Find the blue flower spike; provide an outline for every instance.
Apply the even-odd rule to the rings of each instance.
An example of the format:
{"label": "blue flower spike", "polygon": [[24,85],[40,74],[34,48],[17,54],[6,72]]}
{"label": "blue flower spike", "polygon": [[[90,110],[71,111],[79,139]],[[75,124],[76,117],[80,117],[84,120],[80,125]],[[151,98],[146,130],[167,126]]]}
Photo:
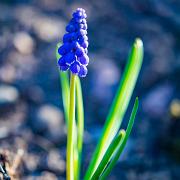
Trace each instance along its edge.
{"label": "blue flower spike", "polygon": [[61,71],[65,71],[69,70],[74,74],[78,75],[80,77],[84,77],[86,76],[88,71],[86,66],[87,66],[89,62],[89,58],[87,54],[88,52],[88,48],[87,50],[89,43],[88,44],[87,29],[87,24],[86,20],[87,16],[85,10],[81,8],[79,8],[72,14],[72,18],[69,23],[66,27],[66,32],[67,32],[63,37],[63,45],[59,47],[58,52],[61,56],[61,57],[58,62]]}

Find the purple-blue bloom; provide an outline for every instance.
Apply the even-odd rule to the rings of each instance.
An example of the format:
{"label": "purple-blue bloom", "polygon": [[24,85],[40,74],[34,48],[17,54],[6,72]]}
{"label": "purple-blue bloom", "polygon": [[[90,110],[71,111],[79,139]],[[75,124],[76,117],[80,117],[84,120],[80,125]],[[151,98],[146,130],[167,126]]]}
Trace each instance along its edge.
{"label": "purple-blue bloom", "polygon": [[65,71],[69,69],[73,74],[77,74],[80,77],[84,77],[86,76],[88,71],[86,66],[87,66],[89,62],[89,58],[87,54],[88,52],[87,47],[88,49],[89,42],[88,44],[87,29],[87,25],[86,18],[87,16],[84,9],[80,8],[79,8],[72,14],[72,18],[69,23],[66,27],[66,32],[67,32],[63,37],[63,45],[59,47],[58,52],[61,56],[62,57],[58,60],[58,64],[60,68],[60,70]]}

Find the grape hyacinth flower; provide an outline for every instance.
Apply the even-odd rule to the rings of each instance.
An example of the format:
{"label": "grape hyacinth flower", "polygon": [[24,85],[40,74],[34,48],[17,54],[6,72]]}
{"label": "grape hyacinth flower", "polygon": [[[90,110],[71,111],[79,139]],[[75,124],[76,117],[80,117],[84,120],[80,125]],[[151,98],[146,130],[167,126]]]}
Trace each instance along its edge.
{"label": "grape hyacinth flower", "polygon": [[60,68],[61,71],[66,71],[70,69],[70,71],[74,74],[78,75],[80,77],[84,77],[87,75],[88,69],[87,71],[87,66],[89,62],[89,58],[87,54],[88,52],[87,48],[88,48],[89,43],[88,42],[87,31],[87,27],[86,18],[87,16],[84,9],[80,8],[79,8],[72,14],[72,18],[69,23],[66,27],[66,32],[67,32],[63,37],[63,45],[58,48],[58,52],[61,56],[59,60],[58,59],[58,64]]}
{"label": "grape hyacinth flower", "polygon": [[[69,77],[69,72],[59,72],[62,91],[63,106],[65,113],[65,119],[67,127],[67,137],[66,160],[66,180],[77,180],[82,179],[80,174],[81,170],[82,153],[82,149],[84,133],[84,116],[83,97],[80,78],[78,77],[85,77],[87,74],[87,67],[89,60],[87,53],[88,43],[86,17],[85,9],[79,8],[72,14],[72,19],[66,27],[67,32],[63,37],[63,44],[61,47],[58,42],[56,49],[56,57],[61,71],[65,71],[70,70],[71,72]],[[136,98],[129,120],[126,130],[121,128],[121,123],[125,114],[131,98],[141,67],[143,59],[143,42],[137,37],[132,47],[129,55],[128,62],[126,66],[114,100],[112,104],[104,126],[103,131],[95,151],[93,155],[83,179],[86,180],[107,179],[108,176],[117,162],[126,144],[132,129],[138,108],[138,98]]]}

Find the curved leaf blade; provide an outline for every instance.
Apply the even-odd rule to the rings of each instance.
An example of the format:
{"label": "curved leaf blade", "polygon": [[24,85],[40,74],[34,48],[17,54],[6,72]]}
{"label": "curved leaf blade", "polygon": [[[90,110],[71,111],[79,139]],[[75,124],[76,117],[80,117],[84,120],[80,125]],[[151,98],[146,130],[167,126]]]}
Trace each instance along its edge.
{"label": "curved leaf blade", "polygon": [[117,91],[116,96],[111,107],[109,114],[105,123],[102,135],[94,153],[91,161],[85,176],[85,180],[87,180],[91,179],[92,175],[98,166],[104,155],[113,138],[114,138],[118,131],[120,127],[123,118],[126,111],[132,95],[137,79],[138,76],[141,68],[143,56],[143,44],[141,40],[140,39],[136,39],[129,56],[128,62],[125,69],[121,82]]}
{"label": "curved leaf blade", "polygon": [[120,156],[123,150],[124,149],[130,134],[133,126],[136,115],[138,109],[139,101],[138,103],[138,98],[136,98],[133,108],[130,118],[127,128],[126,133],[124,137],[122,142],[117,149],[117,150],[113,156],[112,160],[111,161],[108,166],[103,173],[103,175],[99,178],[102,180],[108,179],[107,178],[107,177],[110,173],[114,167]]}
{"label": "curved leaf blade", "polygon": [[118,134],[113,140],[109,147],[108,148],[105,154],[98,167],[91,178],[92,180],[96,180],[99,179],[100,176],[103,172],[106,167],[106,165],[107,167],[113,155],[117,150],[117,149],[123,141],[123,140],[125,136],[125,132],[122,128]]}

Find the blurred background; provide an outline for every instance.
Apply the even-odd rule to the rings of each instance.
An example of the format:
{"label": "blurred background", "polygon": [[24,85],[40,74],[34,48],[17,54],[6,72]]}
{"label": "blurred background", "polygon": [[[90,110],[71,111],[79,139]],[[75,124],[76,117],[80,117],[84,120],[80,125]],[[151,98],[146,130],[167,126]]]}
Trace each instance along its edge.
{"label": "blurred background", "polygon": [[[125,149],[118,163],[108,179],[113,180],[176,180],[180,179],[180,50],[180,0],[139,0],[135,1],[127,0],[83,0],[0,0],[0,7],[0,161],[5,160],[9,162],[10,169],[15,171],[13,176],[20,179],[35,180],[50,180],[65,179],[66,130],[64,120],[61,95],[61,88],[59,84],[58,69],[55,57],[56,43],[62,40],[66,25],[70,19],[72,11],[79,7],[85,8],[88,16],[88,33],[90,44],[89,50],[90,62],[88,76],[81,81],[84,94],[85,116],[85,131],[83,155],[83,175],[87,166],[101,133],[102,128],[122,74],[131,45],[136,37],[140,37],[143,41],[145,50],[143,66],[136,86],[130,107],[127,112],[122,126],[126,127],[130,112],[135,96],[139,96],[140,100],[139,110],[132,133]],[[19,158],[20,163],[16,162]],[[13,165],[15,161],[17,165]]]}

